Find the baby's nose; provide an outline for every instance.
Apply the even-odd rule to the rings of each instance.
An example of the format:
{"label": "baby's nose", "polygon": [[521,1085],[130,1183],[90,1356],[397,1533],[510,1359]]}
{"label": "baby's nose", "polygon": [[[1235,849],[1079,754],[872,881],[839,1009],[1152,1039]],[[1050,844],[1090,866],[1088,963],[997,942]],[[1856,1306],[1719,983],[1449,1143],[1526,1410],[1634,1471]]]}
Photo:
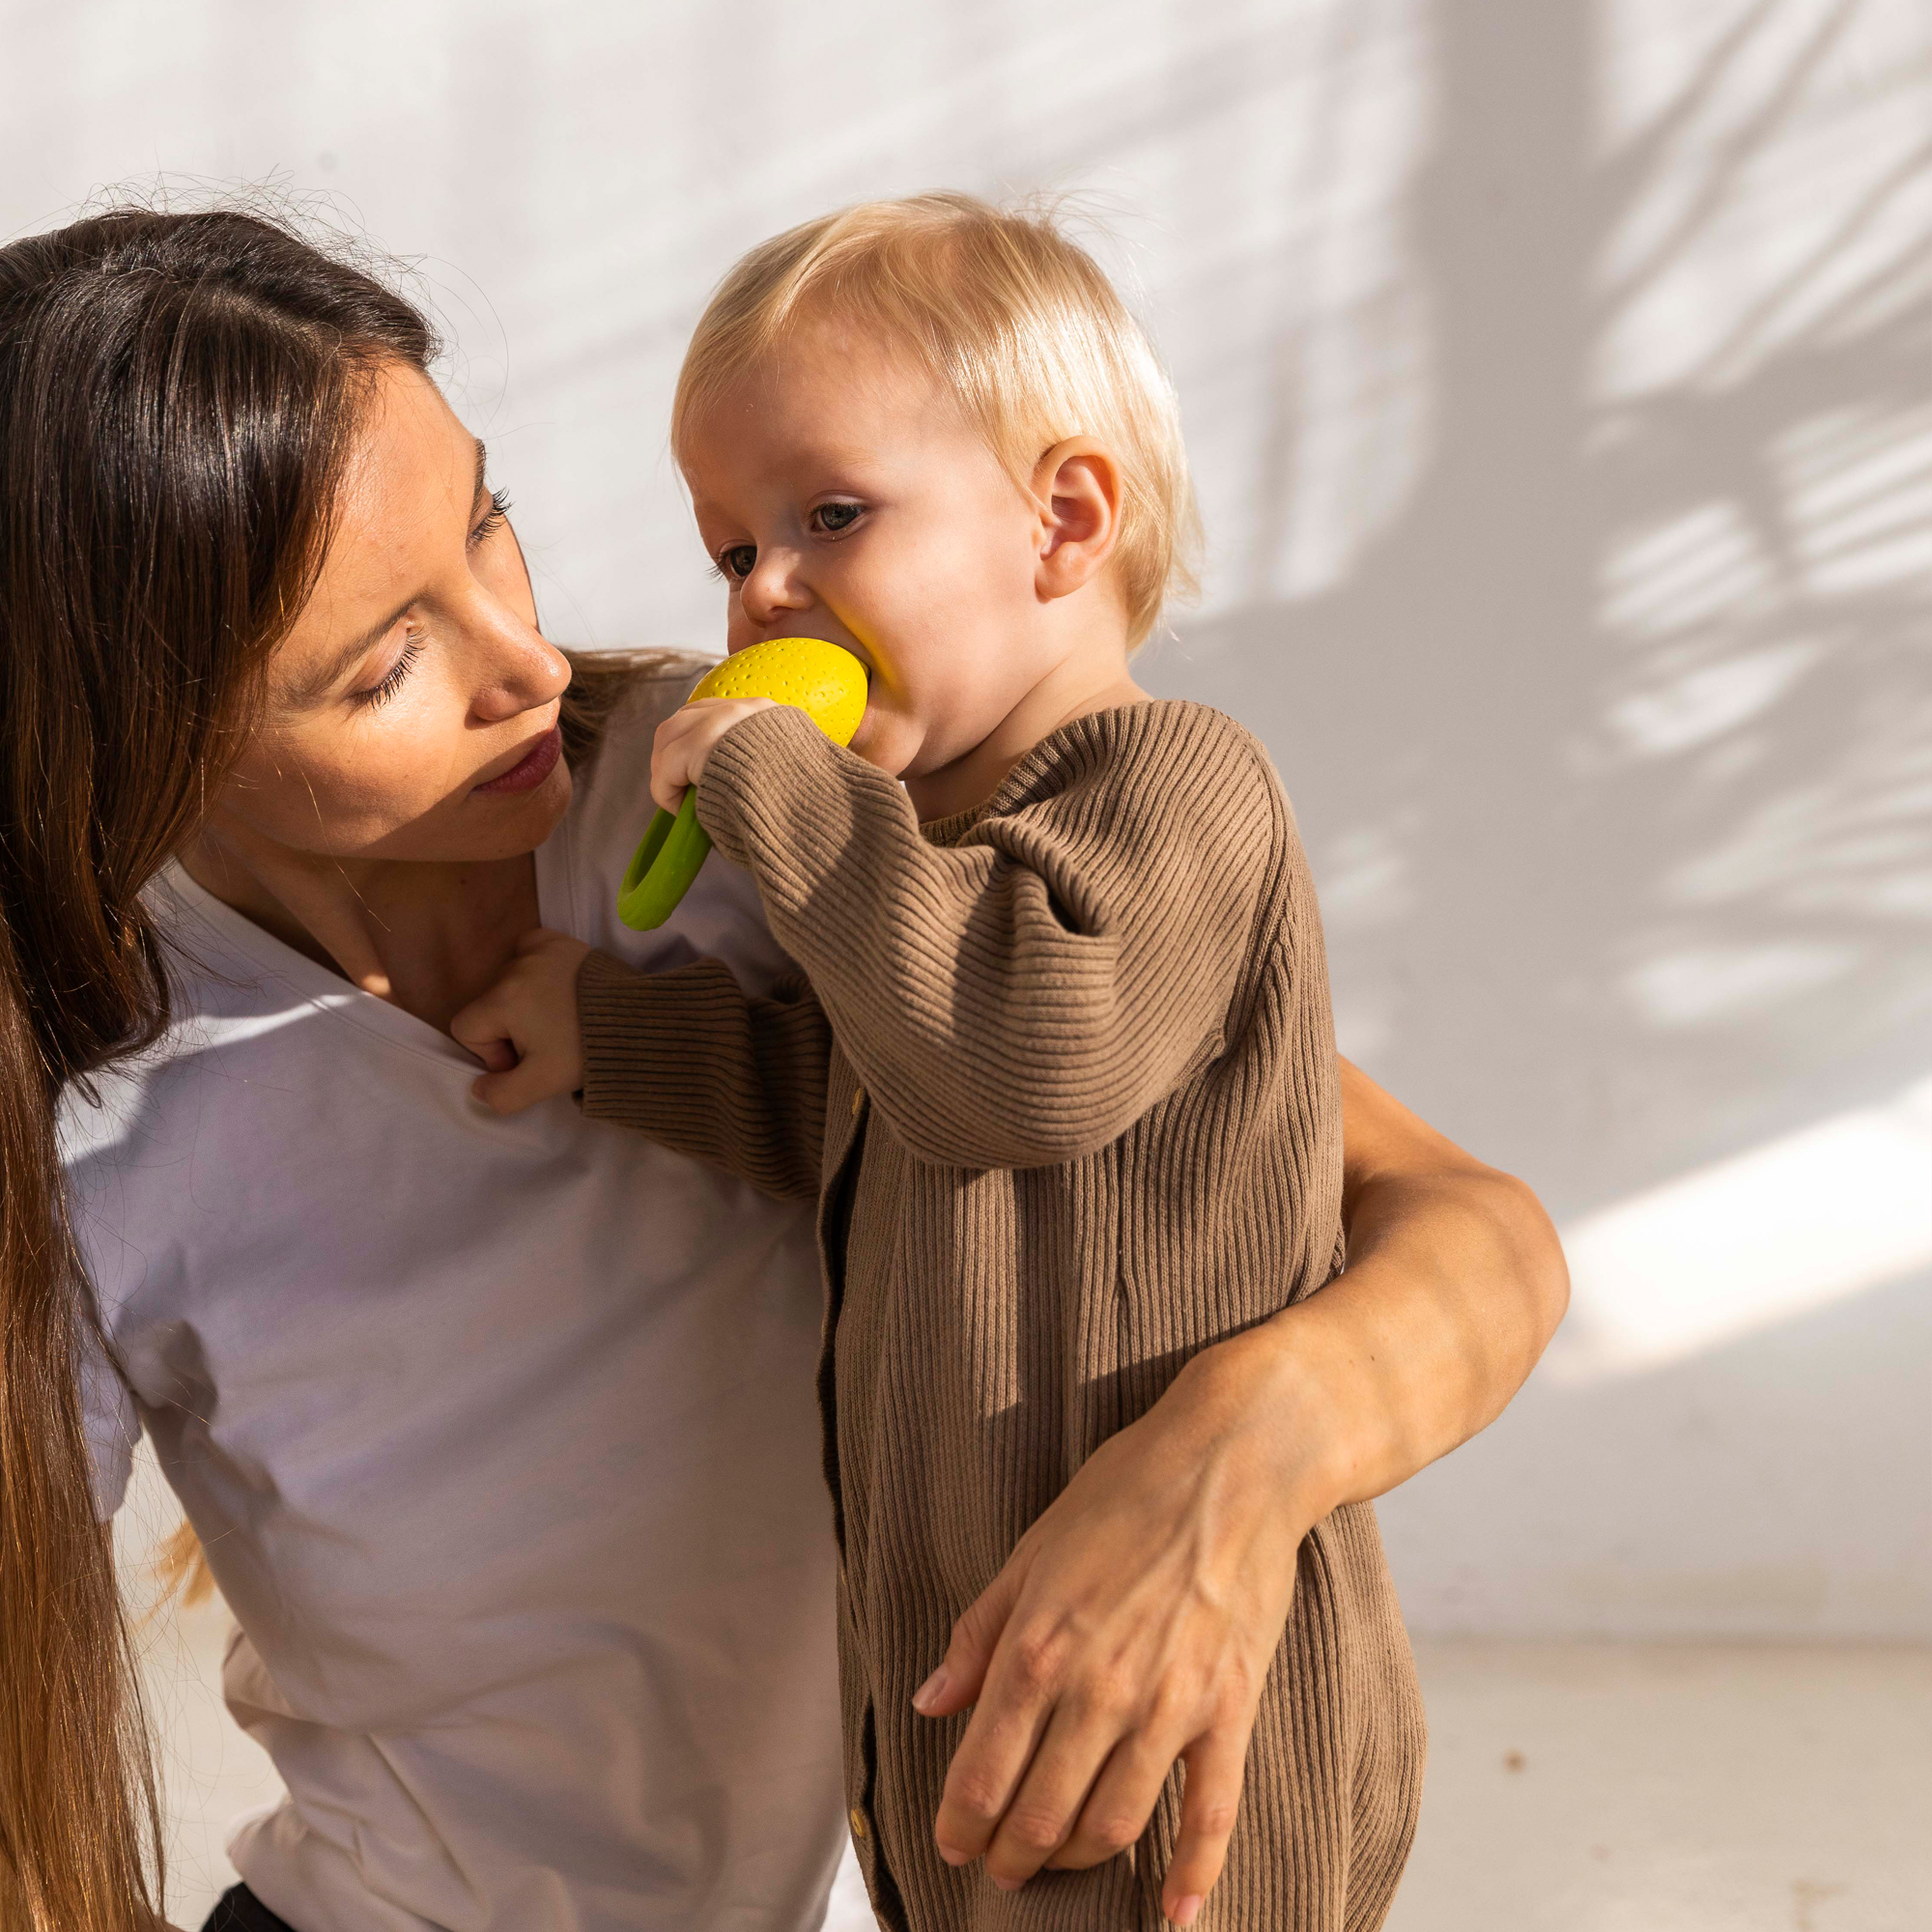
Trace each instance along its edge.
{"label": "baby's nose", "polygon": [[779,614],[808,608],[812,601],[810,591],[798,576],[796,554],[782,551],[762,552],[741,588],[741,600],[748,615],[757,624],[769,624]]}

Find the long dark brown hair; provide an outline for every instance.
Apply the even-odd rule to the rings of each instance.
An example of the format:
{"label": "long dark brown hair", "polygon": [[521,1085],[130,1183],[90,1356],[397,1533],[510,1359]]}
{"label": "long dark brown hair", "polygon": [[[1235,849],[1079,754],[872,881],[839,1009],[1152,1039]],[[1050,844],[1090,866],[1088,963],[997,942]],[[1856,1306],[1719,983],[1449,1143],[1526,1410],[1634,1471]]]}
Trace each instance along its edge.
{"label": "long dark brown hair", "polygon": [[77,1358],[91,1314],[63,1200],[54,1118],[63,1088],[155,1041],[168,1022],[168,979],[141,889],[189,836],[247,733],[265,660],[304,605],[327,537],[331,505],[369,375],[384,361],[427,367],[435,345],[423,314],[368,272],[322,252],[277,222],[240,211],[169,214],[127,208],[0,247],[0,1926],[43,1932],[147,1932],[160,1887],[154,1782],[108,1546],[96,1518],[77,1394]]}

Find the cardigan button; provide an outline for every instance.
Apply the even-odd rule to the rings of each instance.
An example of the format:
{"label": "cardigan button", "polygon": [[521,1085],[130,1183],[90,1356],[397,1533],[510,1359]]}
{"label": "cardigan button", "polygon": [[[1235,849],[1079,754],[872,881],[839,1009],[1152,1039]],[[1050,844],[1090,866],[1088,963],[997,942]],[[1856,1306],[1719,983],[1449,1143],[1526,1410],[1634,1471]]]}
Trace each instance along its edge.
{"label": "cardigan button", "polygon": [[868,1829],[865,1815],[859,1807],[853,1805],[848,1813],[848,1820],[854,1840],[862,1842],[868,1836]]}
{"label": "cardigan button", "polygon": [[851,1103],[851,1115],[855,1121],[861,1116],[867,1101],[867,1093],[861,1085],[855,1088]]}

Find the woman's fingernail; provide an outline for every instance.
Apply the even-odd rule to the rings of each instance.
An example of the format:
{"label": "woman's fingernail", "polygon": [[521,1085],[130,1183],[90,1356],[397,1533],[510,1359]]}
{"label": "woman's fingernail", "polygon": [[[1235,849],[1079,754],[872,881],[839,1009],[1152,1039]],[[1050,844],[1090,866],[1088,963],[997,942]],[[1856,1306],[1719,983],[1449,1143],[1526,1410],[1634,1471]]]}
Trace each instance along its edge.
{"label": "woman's fingernail", "polygon": [[1204,1895],[1190,1894],[1177,1901],[1170,1910],[1170,1917],[1173,1923],[1180,1927],[1188,1927],[1193,1924],[1204,1903]]}
{"label": "woman's fingernail", "polygon": [[956,1866],[961,1865],[969,1861],[970,1855],[964,1851],[938,1841],[937,1848],[943,1861],[950,1865]]}
{"label": "woman's fingernail", "polygon": [[988,1873],[995,1887],[1005,1892],[1010,1892],[1018,1890],[1024,1881],[1005,1878]]}
{"label": "woman's fingernail", "polygon": [[941,1664],[913,1694],[912,1701],[914,1708],[924,1715],[943,1695],[948,1678],[947,1665]]}

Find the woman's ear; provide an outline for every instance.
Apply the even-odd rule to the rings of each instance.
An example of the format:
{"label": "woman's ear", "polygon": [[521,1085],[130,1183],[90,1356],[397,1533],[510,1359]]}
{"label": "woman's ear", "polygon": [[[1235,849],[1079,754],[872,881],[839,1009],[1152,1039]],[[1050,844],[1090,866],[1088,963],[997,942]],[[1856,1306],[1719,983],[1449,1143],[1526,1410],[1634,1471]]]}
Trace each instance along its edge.
{"label": "woman's ear", "polygon": [[1039,510],[1039,547],[1036,587],[1042,600],[1058,599],[1081,588],[1100,574],[1112,555],[1119,534],[1121,477],[1118,464],[1105,445],[1088,438],[1073,438],[1056,444],[1041,457],[1034,475],[1034,495]]}

